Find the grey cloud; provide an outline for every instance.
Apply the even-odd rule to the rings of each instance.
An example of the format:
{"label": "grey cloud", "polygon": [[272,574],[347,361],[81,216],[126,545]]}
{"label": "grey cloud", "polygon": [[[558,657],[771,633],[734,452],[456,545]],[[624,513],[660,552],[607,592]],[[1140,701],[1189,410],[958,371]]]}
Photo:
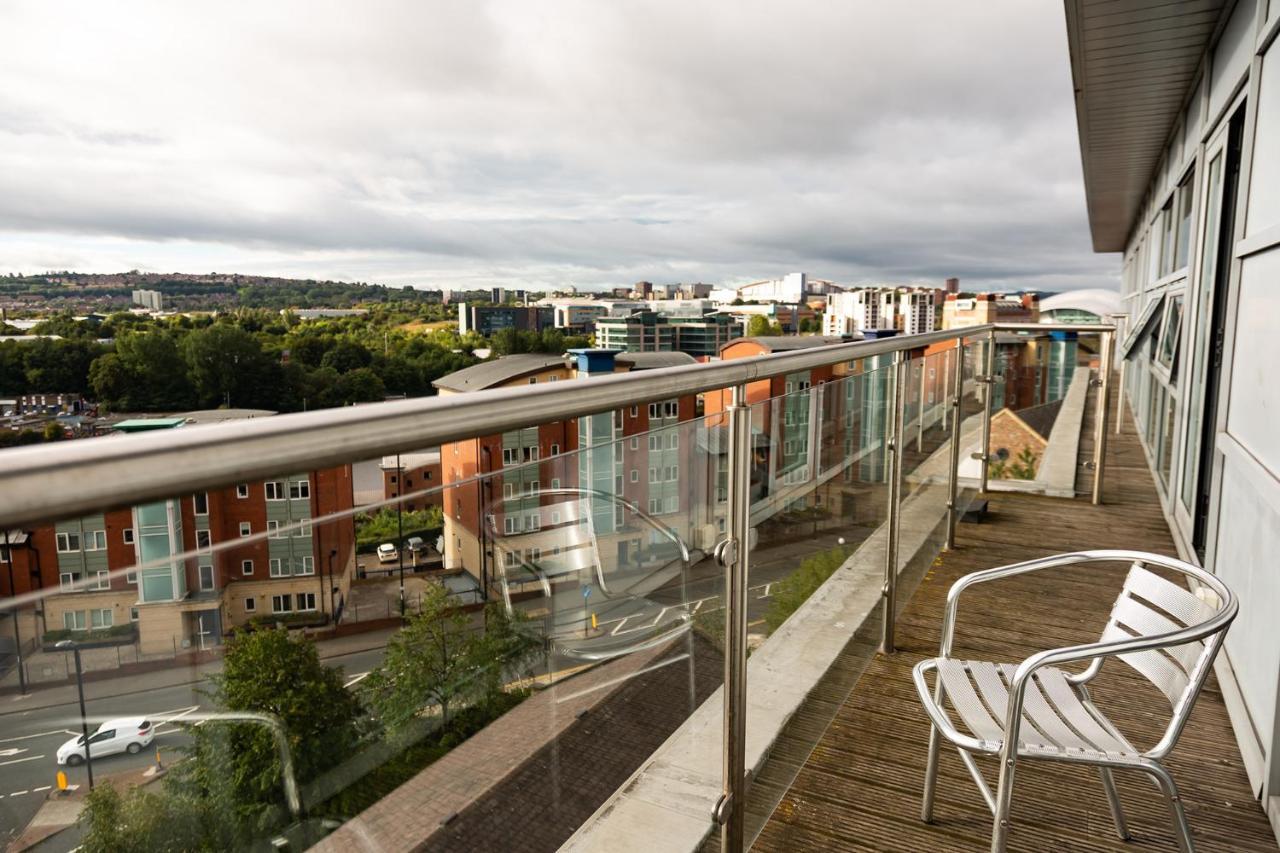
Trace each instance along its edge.
{"label": "grey cloud", "polygon": [[[909,4],[615,3],[297,3],[276,4],[82,4],[69,31],[64,13],[34,1],[0,8],[0,26],[16,35],[0,62],[0,237],[42,234],[41,251],[0,260],[20,270],[47,256],[47,239],[62,234],[68,255],[104,269],[126,257],[143,269],[179,254],[200,269],[249,269],[432,285],[499,283],[613,285],[638,279],[736,281],[797,269],[839,280],[937,280],[954,273],[973,286],[1104,286],[1115,283],[1114,260],[1089,253],[1061,9],[1011,0],[964,7],[938,2]],[[125,248],[103,253],[108,238]]]}

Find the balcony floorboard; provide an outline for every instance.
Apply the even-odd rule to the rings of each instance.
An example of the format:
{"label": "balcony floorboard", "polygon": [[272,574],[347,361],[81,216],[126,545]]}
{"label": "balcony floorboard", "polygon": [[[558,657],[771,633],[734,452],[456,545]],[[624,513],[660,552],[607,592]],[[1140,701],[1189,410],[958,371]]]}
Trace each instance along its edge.
{"label": "balcony floorboard", "polygon": [[[913,664],[937,653],[945,594],[955,579],[976,570],[1070,550],[1120,548],[1177,554],[1131,420],[1127,417],[1123,433],[1109,437],[1103,506],[1094,507],[1085,494],[1073,501],[1012,493],[992,493],[987,522],[960,525],[957,550],[941,554],[905,607],[898,623],[898,654],[876,655],[832,719],[830,697],[815,695],[776,747],[769,761],[802,766],[753,846],[758,851],[911,850],[954,851],[985,850],[989,845],[991,817],[954,750],[943,749],[934,824],[921,823],[919,813],[929,726],[910,679]],[[1124,577],[1123,565],[1048,571],[969,591],[961,602],[956,654],[1014,663],[1043,648],[1096,640]],[[1117,772],[1116,779],[1134,840],[1119,842],[1097,774],[1088,768],[1030,760],[1020,765],[1013,797],[1010,850],[1176,850],[1168,809],[1157,789],[1142,775]],[[1179,785],[1199,850],[1272,851],[1278,849],[1271,827],[1251,791],[1216,679],[1210,679],[1168,764]],[[1090,689],[1098,703],[1140,747],[1154,745],[1168,718],[1168,702],[1123,664],[1111,661]],[[1081,458],[1091,451],[1092,422],[1085,421]],[[992,759],[978,759],[994,789],[995,768]],[[831,721],[812,750],[816,731]]]}

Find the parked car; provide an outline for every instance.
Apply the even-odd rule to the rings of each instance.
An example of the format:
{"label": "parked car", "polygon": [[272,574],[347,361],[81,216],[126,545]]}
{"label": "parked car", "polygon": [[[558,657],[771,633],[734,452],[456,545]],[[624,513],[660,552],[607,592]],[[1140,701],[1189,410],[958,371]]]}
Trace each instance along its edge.
{"label": "parked car", "polygon": [[398,552],[396,546],[391,543],[383,543],[378,546],[377,551],[378,562],[382,563],[395,562],[398,558]]}
{"label": "parked car", "polygon": [[420,537],[416,536],[412,536],[405,540],[405,544],[408,551],[413,554],[421,555],[426,552],[427,546],[424,540]]}
{"label": "parked car", "polygon": [[[150,721],[139,717],[114,719],[106,721],[88,738],[93,759],[123,752],[135,755],[151,744],[155,736],[154,726]],[[83,734],[66,741],[57,751],[57,764],[74,766],[84,763],[86,759],[85,740]]]}

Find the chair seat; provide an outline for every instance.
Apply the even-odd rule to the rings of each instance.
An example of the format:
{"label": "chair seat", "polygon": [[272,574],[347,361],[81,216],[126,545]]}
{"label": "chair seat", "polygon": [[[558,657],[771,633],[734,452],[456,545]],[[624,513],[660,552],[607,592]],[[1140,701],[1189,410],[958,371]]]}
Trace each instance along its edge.
{"label": "chair seat", "polygon": [[[1019,755],[1086,761],[1139,762],[1142,756],[1090,701],[1085,693],[1068,680],[1069,672],[1053,667],[1043,667],[1037,671],[1026,691],[1018,745]],[[1017,668],[1014,664],[936,658],[932,662],[944,687],[950,704],[973,736],[982,743],[983,750],[997,753],[1002,749],[1005,733],[1002,721],[1007,712],[1008,688]],[[922,690],[921,700],[945,714],[947,710],[935,704],[932,696]]]}

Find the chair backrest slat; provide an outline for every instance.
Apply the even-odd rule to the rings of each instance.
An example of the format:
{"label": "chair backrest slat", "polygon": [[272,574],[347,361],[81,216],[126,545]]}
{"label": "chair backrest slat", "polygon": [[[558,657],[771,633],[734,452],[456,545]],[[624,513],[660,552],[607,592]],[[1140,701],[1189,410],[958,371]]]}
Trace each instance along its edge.
{"label": "chair backrest slat", "polygon": [[[1153,636],[1174,632],[1204,622],[1217,612],[1216,606],[1202,600],[1183,587],[1163,578],[1135,562],[1131,568],[1101,638],[1103,642]],[[1196,641],[1175,646],[1120,655],[1120,659],[1146,678],[1164,694],[1176,708],[1192,685],[1199,667],[1206,664],[1212,649],[1206,642]]]}

